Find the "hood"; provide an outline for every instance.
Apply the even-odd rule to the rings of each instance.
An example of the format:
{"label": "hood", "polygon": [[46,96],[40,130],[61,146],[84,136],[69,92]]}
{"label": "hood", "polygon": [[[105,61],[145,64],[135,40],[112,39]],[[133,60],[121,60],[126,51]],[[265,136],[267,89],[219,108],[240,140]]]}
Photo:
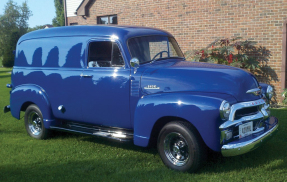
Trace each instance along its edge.
{"label": "hood", "polygon": [[261,97],[250,94],[245,93],[251,89],[258,88],[258,83],[253,75],[241,69],[228,66],[215,64],[194,62],[186,61],[172,60],[166,61],[159,61],[152,64],[146,65],[146,69],[142,75],[141,82],[141,88],[144,94],[152,94],[166,92],[182,92],[186,91],[199,92],[218,93],[222,93],[234,96],[238,102],[248,101],[253,100],[259,99]]}

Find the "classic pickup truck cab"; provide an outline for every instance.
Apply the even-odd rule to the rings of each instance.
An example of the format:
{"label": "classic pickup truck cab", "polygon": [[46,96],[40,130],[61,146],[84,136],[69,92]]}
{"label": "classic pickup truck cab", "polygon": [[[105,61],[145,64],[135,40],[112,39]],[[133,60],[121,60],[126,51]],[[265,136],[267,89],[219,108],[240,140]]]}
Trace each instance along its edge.
{"label": "classic pickup truck cab", "polygon": [[243,154],[257,148],[278,129],[278,120],[270,115],[268,102],[272,97],[273,91],[271,86],[264,84],[259,84],[253,75],[241,69],[222,65],[186,61],[175,39],[170,33],[156,29],[140,27],[114,26],[74,26],[34,31],[23,36],[18,40],[15,58],[15,65],[12,72],[11,83],[7,85],[11,90],[10,104],[4,108],[5,113],[10,111],[15,118],[20,119],[20,111],[25,111],[25,126],[29,135],[37,139],[44,139],[48,137],[50,130],[61,130],[111,138],[123,141],[132,139],[135,145],[146,147],[150,145],[157,144],[159,154],[164,164],[170,168],[181,171],[194,171],[200,167],[204,160],[207,148],[217,152],[221,152],[223,156],[233,156]]}

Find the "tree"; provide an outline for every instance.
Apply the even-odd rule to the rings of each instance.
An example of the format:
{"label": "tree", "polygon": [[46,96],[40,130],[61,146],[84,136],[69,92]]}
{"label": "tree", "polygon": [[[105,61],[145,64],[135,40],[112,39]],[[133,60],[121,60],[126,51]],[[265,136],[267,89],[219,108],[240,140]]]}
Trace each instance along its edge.
{"label": "tree", "polygon": [[32,14],[28,7],[26,2],[23,3],[22,6],[18,6],[17,3],[13,2],[13,0],[9,0],[6,5],[4,9],[4,14],[0,16],[0,55],[3,59],[2,61],[2,65],[6,67],[12,67],[14,64],[14,59],[13,50],[15,50],[18,39],[24,34],[27,33],[28,26],[28,22],[27,22],[29,18]]}
{"label": "tree", "polygon": [[52,23],[54,27],[63,26],[65,25],[65,21],[64,12],[63,0],[54,0],[54,3],[56,11],[56,17],[53,18]]}
{"label": "tree", "polygon": [[18,39],[22,36],[19,35],[19,31],[15,30],[13,30],[10,35],[9,38],[10,38],[8,42],[5,44],[5,48],[2,50],[4,50],[3,52],[3,56],[2,65],[5,67],[13,67],[14,65],[14,57],[13,50],[15,50]]}

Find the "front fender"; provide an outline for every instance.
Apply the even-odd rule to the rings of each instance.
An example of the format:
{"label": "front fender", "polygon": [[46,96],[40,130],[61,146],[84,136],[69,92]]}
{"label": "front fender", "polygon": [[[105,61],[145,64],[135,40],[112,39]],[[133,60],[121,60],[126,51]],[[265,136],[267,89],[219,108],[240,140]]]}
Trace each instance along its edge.
{"label": "front fender", "polygon": [[[25,84],[17,86],[15,89],[12,90],[10,98],[10,102],[11,112],[12,116],[18,119],[20,119],[20,113],[22,105],[27,102],[31,102],[37,105],[41,111],[43,116],[44,121],[52,121],[54,118],[51,110],[51,106],[47,95],[45,91],[40,87],[36,85],[30,84]],[[46,128],[49,128],[49,122],[44,122]]]}
{"label": "front fender", "polygon": [[[186,92],[182,93],[166,93],[150,95],[145,96],[139,100],[135,111],[134,124],[134,144],[141,146],[147,146],[150,138],[153,127],[158,119],[167,116],[179,117],[184,119],[188,121],[197,129],[201,136],[204,141],[208,147],[215,151],[220,151],[220,134],[219,127],[222,122],[220,118],[219,112],[219,108],[222,101],[223,101],[222,95],[221,93],[221,97],[214,97],[214,95],[205,95]],[[231,102],[235,102],[234,98]]]}

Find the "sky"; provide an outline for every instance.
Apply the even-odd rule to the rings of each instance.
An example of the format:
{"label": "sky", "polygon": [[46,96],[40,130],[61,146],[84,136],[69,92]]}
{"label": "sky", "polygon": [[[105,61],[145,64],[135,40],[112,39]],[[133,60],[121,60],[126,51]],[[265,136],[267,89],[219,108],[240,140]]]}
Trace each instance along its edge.
{"label": "sky", "polygon": [[[33,15],[30,17],[28,23],[31,28],[36,26],[39,25],[52,24],[52,19],[56,16],[54,4],[54,0],[26,0],[27,2],[27,4]],[[9,0],[0,0],[0,14],[3,15],[5,6],[8,1]],[[12,0],[15,2],[19,5],[23,5],[22,4],[25,0]]]}

